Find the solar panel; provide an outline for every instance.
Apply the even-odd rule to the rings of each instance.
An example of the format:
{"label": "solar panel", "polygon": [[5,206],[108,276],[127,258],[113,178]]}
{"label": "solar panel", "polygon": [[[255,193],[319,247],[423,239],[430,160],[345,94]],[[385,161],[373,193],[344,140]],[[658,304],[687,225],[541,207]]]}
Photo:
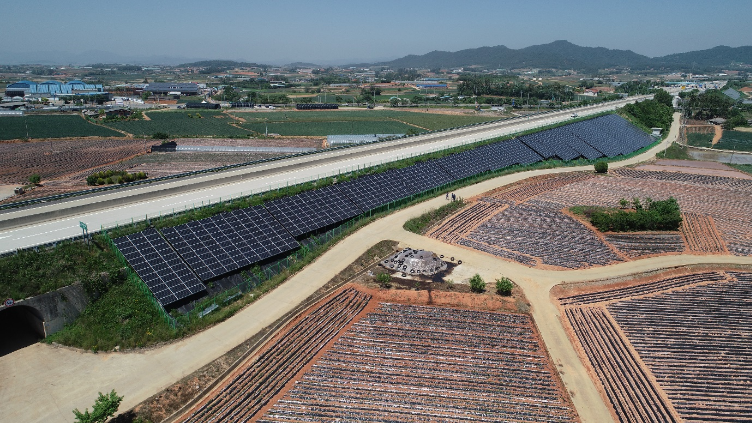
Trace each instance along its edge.
{"label": "solar panel", "polygon": [[496,153],[491,156],[501,158],[498,160],[494,169],[498,169],[504,167],[512,165],[527,165],[541,161],[543,159],[541,156],[517,139],[513,139],[500,142],[490,145]]}
{"label": "solar panel", "polygon": [[430,160],[422,162],[397,170],[396,177],[403,184],[408,195],[415,195],[440,186],[453,181],[452,176],[439,166],[438,160]]}
{"label": "solar panel", "polygon": [[547,132],[547,131],[542,132],[525,135],[517,138],[519,140],[545,159],[549,159],[556,156],[556,152],[552,145],[551,141],[541,135]]}
{"label": "solar panel", "polygon": [[162,229],[164,236],[197,274],[204,281],[244,267],[284,252],[297,248],[299,245],[262,206],[253,207],[222,213],[211,217],[170,228]]}
{"label": "solar panel", "polygon": [[482,147],[446,156],[437,160],[437,163],[456,180],[466,178],[489,170],[487,158],[483,153],[487,150]]}
{"label": "solar panel", "polygon": [[168,305],[205,290],[204,286],[177,254],[158,233],[155,229],[151,228],[144,231],[115,239],[114,243],[137,274],[144,282],[156,298],[163,306]]}
{"label": "solar panel", "polygon": [[299,236],[361,214],[361,210],[334,186],[329,186],[323,188],[300,193],[295,195],[274,200],[265,204],[266,209],[295,237]]}
{"label": "solar panel", "polygon": [[548,131],[553,139],[557,140],[556,142],[565,144],[581,156],[587,159],[596,159],[604,156],[603,154],[579,138],[566,127],[560,127],[548,130]]}
{"label": "solar panel", "polygon": [[607,157],[613,157],[622,153],[622,149],[616,141],[611,139],[601,131],[597,125],[592,122],[594,120],[587,120],[564,126],[574,133],[579,138]]}
{"label": "solar panel", "polygon": [[395,192],[388,189],[388,183],[383,174],[376,174],[363,176],[346,182],[336,184],[335,187],[357,205],[365,212],[386,204],[399,198]]}

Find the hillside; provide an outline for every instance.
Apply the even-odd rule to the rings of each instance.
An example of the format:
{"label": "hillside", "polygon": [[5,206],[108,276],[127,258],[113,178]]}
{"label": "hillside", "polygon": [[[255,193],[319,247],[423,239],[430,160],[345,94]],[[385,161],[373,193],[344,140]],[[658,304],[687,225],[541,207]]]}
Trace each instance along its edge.
{"label": "hillside", "polygon": [[563,40],[559,40],[548,44],[537,45],[515,50],[504,46],[484,47],[462,50],[455,52],[435,51],[422,55],[409,55],[402,58],[379,64],[397,68],[457,68],[477,65],[486,68],[498,68],[507,69],[530,68],[571,69],[586,71],[593,71],[606,68],[619,68],[646,69],[653,68],[692,69],[699,71],[726,68],[739,64],[751,64],[751,46],[733,47],[721,46],[710,49],[652,58],[638,54],[629,50],[619,50],[600,47],[582,47]]}

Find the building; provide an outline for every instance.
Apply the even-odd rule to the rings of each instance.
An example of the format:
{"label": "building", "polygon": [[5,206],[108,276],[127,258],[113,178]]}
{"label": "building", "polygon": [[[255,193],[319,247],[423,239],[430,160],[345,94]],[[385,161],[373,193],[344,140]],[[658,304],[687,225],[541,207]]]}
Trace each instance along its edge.
{"label": "building", "polygon": [[55,98],[63,96],[109,96],[101,84],[88,84],[79,80],[75,80],[64,83],[59,81],[50,80],[40,83],[25,80],[11,84],[6,87],[5,94],[8,97],[16,97],[51,98]]}
{"label": "building", "polygon": [[199,88],[197,83],[176,83],[172,82],[170,83],[149,83],[143,90],[156,94],[162,94],[166,95],[172,93],[178,93],[181,95],[199,95]]}

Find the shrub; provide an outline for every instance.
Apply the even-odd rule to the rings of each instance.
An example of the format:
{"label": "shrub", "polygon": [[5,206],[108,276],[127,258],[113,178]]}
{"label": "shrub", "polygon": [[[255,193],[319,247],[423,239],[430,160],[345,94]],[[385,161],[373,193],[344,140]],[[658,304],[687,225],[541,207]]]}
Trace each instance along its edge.
{"label": "shrub", "polygon": [[160,139],[164,140],[169,138],[171,136],[167,133],[163,132],[157,132],[152,135],[153,140],[154,139]]}
{"label": "shrub", "polygon": [[28,179],[30,183],[35,184],[39,184],[41,181],[41,177],[39,174],[35,173],[35,174],[30,175]]}
{"label": "shrub", "polygon": [[605,161],[597,161],[594,165],[595,172],[598,173],[607,173],[608,169],[608,163]]}
{"label": "shrub", "polygon": [[504,296],[510,296],[513,288],[513,284],[512,281],[505,277],[502,277],[496,280],[496,289],[498,294]]}
{"label": "shrub", "polygon": [[481,293],[485,291],[486,284],[484,280],[481,278],[479,274],[475,274],[470,280],[470,285],[471,291],[472,291],[476,293]]}
{"label": "shrub", "polygon": [[385,288],[390,288],[391,286],[391,277],[389,274],[385,273],[379,273],[377,276],[377,281],[381,284],[379,285]]}
{"label": "shrub", "polygon": [[591,216],[591,223],[601,232],[612,231],[616,232],[637,231],[677,231],[682,223],[681,211],[675,198],[671,197],[662,201],[654,201],[650,198],[646,198],[643,203],[637,198],[632,199],[635,212],[630,212],[622,210],[612,211],[596,211]]}
{"label": "shrub", "polygon": [[100,392],[98,397],[95,401],[91,414],[87,408],[84,413],[80,412],[76,407],[73,411],[77,423],[98,423],[105,422],[110,417],[114,416],[118,409],[123,398],[123,396],[118,396],[114,389],[109,394],[105,395]]}

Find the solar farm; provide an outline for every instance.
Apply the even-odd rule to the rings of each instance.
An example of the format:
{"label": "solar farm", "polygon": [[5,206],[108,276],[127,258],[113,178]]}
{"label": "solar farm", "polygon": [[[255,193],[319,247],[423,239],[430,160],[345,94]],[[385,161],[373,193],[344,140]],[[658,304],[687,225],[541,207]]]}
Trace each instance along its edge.
{"label": "solar farm", "polygon": [[644,281],[590,286],[585,288],[563,287],[558,297],[562,313],[561,318],[580,354],[601,388],[605,401],[619,422],[751,422],[751,273],[730,270],[704,272],[676,272],[652,277]]}
{"label": "solar farm", "polygon": [[[538,133],[537,143],[526,144],[525,139],[505,140],[455,154],[376,174],[270,201],[263,205],[159,230],[149,230],[149,237],[162,237],[165,243],[152,243],[149,250],[130,249],[134,235],[113,240],[127,261],[164,306],[185,300],[195,295],[195,291],[170,287],[170,280],[150,270],[169,269],[173,266],[167,259],[176,256],[203,283],[247,268],[256,263],[289,253],[298,248],[303,238],[382,206],[423,193],[438,189],[447,184],[467,177],[516,165],[527,165],[541,161],[544,157],[559,158],[572,157],[573,149],[580,148],[578,155],[593,153],[574,142],[562,142],[577,138],[600,152],[602,157],[611,157],[631,152],[650,145],[654,139],[615,115],[608,115]],[[167,284],[171,293],[182,293],[186,296],[157,296],[155,290],[163,292],[163,284]],[[608,144],[595,134],[601,131],[609,131],[613,135]],[[606,252],[602,262],[607,263],[617,260]],[[559,136],[564,133],[569,134],[566,139]]]}
{"label": "solar farm", "polygon": [[[685,172],[651,171],[619,168],[602,177],[588,172],[577,172],[531,178],[476,197],[470,205],[428,231],[427,235],[442,241],[466,247],[529,266],[551,269],[578,269],[617,263],[658,255],[687,253],[698,254],[730,254],[744,257],[751,255],[751,179],[739,178],[694,174],[692,168]],[[646,198],[663,199],[671,196],[676,198],[683,212],[683,223],[679,232],[662,232],[600,233],[589,224],[567,213],[570,207],[580,205],[616,207],[621,199]]]}
{"label": "solar farm", "polygon": [[351,285],[316,305],[289,326],[183,417],[180,421],[197,422],[355,422],[370,421],[389,422],[438,421],[447,422],[480,421],[570,422],[578,419],[530,315],[385,302],[379,293]]}

